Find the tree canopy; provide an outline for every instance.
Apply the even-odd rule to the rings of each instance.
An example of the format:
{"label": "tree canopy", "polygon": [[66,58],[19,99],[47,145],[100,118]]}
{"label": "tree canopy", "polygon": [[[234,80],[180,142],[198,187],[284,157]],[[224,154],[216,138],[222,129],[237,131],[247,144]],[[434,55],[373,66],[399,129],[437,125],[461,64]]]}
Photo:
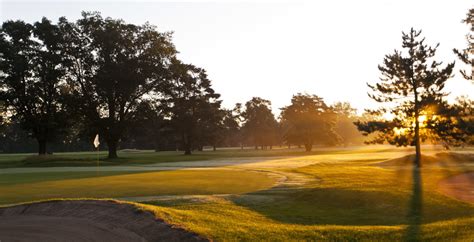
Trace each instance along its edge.
{"label": "tree canopy", "polygon": [[306,151],[311,151],[314,144],[320,144],[333,145],[338,143],[340,137],[334,131],[336,119],[335,112],[328,106],[324,102],[322,98],[315,95],[303,94],[300,93],[292,97],[291,105],[282,108],[281,120],[288,125],[284,138],[288,144],[304,144]]}
{"label": "tree canopy", "polygon": [[63,52],[71,64],[69,70],[68,80],[73,96],[77,98],[78,111],[85,117],[84,121],[89,123],[93,133],[100,133],[105,140],[109,150],[109,158],[115,158],[118,143],[129,127],[133,125],[138,115],[137,109],[143,100],[160,98],[169,76],[169,66],[176,53],[170,34],[158,32],[155,27],[147,24],[139,26],[109,18],[103,19],[98,12],[89,13],[83,12],[83,18],[74,23],[61,19],[60,24],[65,36],[67,45]]}
{"label": "tree canopy", "polygon": [[32,25],[21,21],[10,21],[4,22],[0,31],[0,95],[5,105],[12,115],[12,119],[19,123],[38,143],[38,153],[42,155],[46,154],[46,143],[54,139],[67,125],[66,110],[64,106],[66,95],[64,83],[66,67],[64,57],[60,52],[65,42],[56,25],[52,23],[44,17],[41,22],[37,22]]}
{"label": "tree canopy", "polygon": [[[421,153],[421,141],[426,139],[433,135],[443,139],[438,130],[440,117],[444,112],[440,110],[445,108],[443,98],[447,95],[443,90],[446,82],[452,75],[454,62],[442,67],[442,63],[434,60],[438,45],[433,47],[425,44],[425,39],[421,37],[421,31],[411,30],[407,33],[402,33],[402,47],[405,51],[396,50],[391,54],[385,56],[383,64],[378,67],[382,75],[379,82],[374,85],[367,84],[372,91],[369,95],[373,100],[382,103],[391,103],[380,109],[372,112],[376,114],[390,113],[394,116],[393,120],[375,120],[355,123],[364,134],[377,133],[371,143],[381,143],[385,141],[391,144],[402,146],[412,145],[416,147],[416,155],[415,164],[420,167]],[[420,128],[423,132],[420,135]]]}
{"label": "tree canopy", "polygon": [[174,59],[170,68],[171,74],[169,78],[171,87],[167,90],[172,125],[177,132],[183,148],[186,154],[190,154],[195,145],[202,146],[203,139],[211,137],[212,139],[221,115],[219,110],[220,106],[219,95],[212,89],[211,84],[204,69],[202,69],[190,64],[186,64]]}
{"label": "tree canopy", "polygon": [[245,110],[241,113],[244,121],[243,126],[243,131],[248,139],[248,142],[252,143],[256,147],[261,146],[263,150],[267,146],[271,146],[275,143],[276,133],[276,129],[278,124],[271,110],[271,103],[269,100],[263,99],[259,97],[253,97],[252,99],[245,103]]}
{"label": "tree canopy", "polygon": [[454,51],[462,62],[466,64],[470,67],[471,67],[471,74],[466,70],[460,70],[461,73],[466,80],[470,80],[474,83],[474,8],[469,10],[467,14],[465,19],[462,21],[465,23],[470,27],[470,31],[471,32],[466,35],[467,44],[467,48],[460,50],[454,49]]}
{"label": "tree canopy", "polygon": [[[386,55],[379,68],[381,75],[379,82],[368,84],[371,99],[383,104],[383,108],[368,111],[360,117],[348,102],[339,102],[327,105],[320,96],[299,93],[293,96],[290,105],[282,108],[278,118],[272,113],[271,101],[255,96],[243,105],[239,103],[232,109],[223,108],[220,96],[214,89],[206,70],[190,63],[185,63],[178,58],[171,33],[159,31],[157,27],[147,23],[140,25],[128,23],[120,19],[104,18],[97,12],[83,12],[80,19],[72,22],[61,16],[55,23],[45,18],[31,24],[20,21],[5,21],[0,29],[0,150],[4,152],[32,151],[31,138],[36,139],[38,153],[42,155],[53,151],[91,150],[94,136],[100,134],[103,148],[108,147],[108,158],[116,158],[118,149],[125,147],[161,150],[181,150],[188,154],[208,146],[247,146],[264,149],[277,145],[303,145],[310,152],[314,145],[352,145],[360,143],[362,139],[359,131],[370,138],[366,143],[385,143],[400,146],[416,146],[416,164],[420,165],[421,143],[428,140],[450,147],[474,143],[474,102],[467,97],[459,97],[454,104],[446,100],[445,84],[453,75],[454,62],[446,65],[435,59],[437,47],[427,45],[420,32],[412,29],[407,33],[402,33],[402,49]],[[463,63],[473,66],[473,9],[470,9],[464,21],[472,31],[467,36],[468,48],[454,51]],[[468,70],[461,70],[462,75],[467,79],[473,79]],[[383,118],[388,113],[394,118]]]}

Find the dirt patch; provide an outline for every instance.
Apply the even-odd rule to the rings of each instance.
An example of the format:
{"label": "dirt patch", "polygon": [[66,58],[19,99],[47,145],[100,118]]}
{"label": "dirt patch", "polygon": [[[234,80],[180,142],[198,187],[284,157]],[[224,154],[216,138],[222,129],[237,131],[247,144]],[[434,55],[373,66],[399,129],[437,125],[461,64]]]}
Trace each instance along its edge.
{"label": "dirt patch", "polygon": [[474,203],[474,172],[466,173],[450,177],[441,181],[439,184],[439,190],[444,194],[466,202]]}
{"label": "dirt patch", "polygon": [[140,210],[130,204],[101,200],[71,200],[69,201],[51,201],[0,208],[0,241],[4,242],[13,241],[135,241],[208,241],[195,234],[172,226],[157,218],[150,212]]}

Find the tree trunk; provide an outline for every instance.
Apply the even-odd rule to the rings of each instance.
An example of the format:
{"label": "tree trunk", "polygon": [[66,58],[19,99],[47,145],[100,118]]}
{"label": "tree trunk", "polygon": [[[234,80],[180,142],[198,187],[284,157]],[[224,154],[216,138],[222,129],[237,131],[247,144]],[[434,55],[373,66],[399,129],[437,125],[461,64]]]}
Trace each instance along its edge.
{"label": "tree trunk", "polygon": [[184,154],[187,155],[191,155],[191,149],[189,145],[185,145],[185,149],[184,152],[185,150]]}
{"label": "tree trunk", "polygon": [[216,145],[213,146],[213,151],[216,151]]}
{"label": "tree trunk", "polygon": [[185,152],[183,153],[186,155],[191,155],[191,143],[187,134],[183,134],[183,141],[184,141],[183,143],[184,147],[183,147]]}
{"label": "tree trunk", "polygon": [[258,150],[258,146],[256,144],[255,146],[255,150]]}
{"label": "tree trunk", "polygon": [[306,144],[304,145],[305,147],[306,152],[310,152],[312,149],[312,144]]}
{"label": "tree trunk", "polygon": [[108,158],[111,159],[118,158],[117,153],[117,145],[118,141],[116,140],[109,140],[108,142],[107,140],[108,152]]}
{"label": "tree trunk", "polygon": [[417,110],[416,112],[415,117],[415,143],[416,149],[415,166],[417,167],[421,167],[421,149],[420,145],[419,128],[419,123],[418,119],[419,115]]}
{"label": "tree trunk", "polygon": [[419,105],[417,89],[417,85],[414,85],[414,94],[415,118],[415,140],[416,154],[414,164],[417,168],[421,167],[421,149],[420,145],[419,128],[420,130],[419,123]]}
{"label": "tree trunk", "polygon": [[46,155],[46,141],[44,140],[39,140],[38,138],[38,155]]}

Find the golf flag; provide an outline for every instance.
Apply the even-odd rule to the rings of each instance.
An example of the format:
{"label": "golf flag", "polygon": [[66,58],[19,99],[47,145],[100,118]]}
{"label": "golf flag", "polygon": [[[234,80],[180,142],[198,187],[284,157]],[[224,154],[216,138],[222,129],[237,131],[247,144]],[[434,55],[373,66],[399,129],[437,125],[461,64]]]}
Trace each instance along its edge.
{"label": "golf flag", "polygon": [[98,148],[100,144],[99,139],[99,135],[98,133],[95,137],[93,144],[94,144],[95,148]]}

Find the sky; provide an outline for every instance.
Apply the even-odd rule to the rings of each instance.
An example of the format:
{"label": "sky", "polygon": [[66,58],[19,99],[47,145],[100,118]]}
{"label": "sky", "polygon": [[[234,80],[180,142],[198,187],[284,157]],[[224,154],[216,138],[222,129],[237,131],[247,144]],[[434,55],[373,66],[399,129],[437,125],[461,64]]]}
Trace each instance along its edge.
{"label": "sky", "polygon": [[456,61],[455,77],[448,81],[445,89],[451,93],[450,99],[460,95],[467,95],[474,99],[474,85],[462,78],[458,70],[465,67],[452,52],[453,48],[464,49],[467,45],[465,38],[469,27],[461,22],[469,9],[474,7],[472,0],[439,1],[435,0],[378,0],[274,1],[193,1],[183,2],[149,1],[12,1],[0,0],[0,21],[19,19],[29,22],[39,21],[43,16],[56,20],[62,15],[73,21],[80,18],[81,11],[100,11],[103,16],[122,19],[129,23],[140,24],[148,22],[158,27],[158,31],[172,31],[174,44],[179,52],[179,59],[206,69],[216,91],[222,95],[223,105],[231,109],[236,102],[244,103],[256,96],[270,100],[275,114],[279,114],[279,108],[289,104],[292,96],[299,92],[322,96],[328,105],[338,101],[348,101],[361,112],[365,108],[374,108],[378,105],[367,96],[368,88],[365,83],[375,83],[381,75],[377,66],[382,63],[384,56],[392,53],[394,49],[401,49],[401,31],[408,32],[411,27],[422,30],[427,44],[434,45],[440,43],[436,58],[446,63]]}

